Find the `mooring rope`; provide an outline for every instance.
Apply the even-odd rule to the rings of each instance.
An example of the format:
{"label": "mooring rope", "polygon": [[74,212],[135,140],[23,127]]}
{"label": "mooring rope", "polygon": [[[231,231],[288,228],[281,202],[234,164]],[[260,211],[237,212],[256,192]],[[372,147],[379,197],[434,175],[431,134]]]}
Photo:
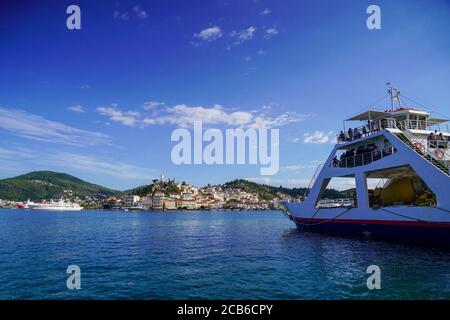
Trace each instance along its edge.
{"label": "mooring rope", "polygon": [[436,208],[445,212],[446,212],[450,213],[450,210],[444,208],[436,207],[434,208]]}
{"label": "mooring rope", "polygon": [[[341,213],[340,213],[334,217],[329,219],[328,220],[315,223],[304,223],[297,221],[295,222],[301,225],[308,226],[314,226],[322,224],[327,223],[338,218],[346,213],[352,209],[354,208],[347,208],[346,210]],[[308,218],[309,220],[313,218],[318,212],[321,208],[319,208],[314,215],[310,218]]]}
{"label": "mooring rope", "polygon": [[[387,209],[382,208],[380,209],[391,214],[405,218],[415,221],[420,222],[429,223],[427,224],[437,223],[437,222],[420,219],[411,217],[394,212]],[[448,210],[436,207],[437,209],[441,209],[441,210],[449,212]],[[450,223],[448,222],[440,222],[438,223],[442,223],[450,225]]]}

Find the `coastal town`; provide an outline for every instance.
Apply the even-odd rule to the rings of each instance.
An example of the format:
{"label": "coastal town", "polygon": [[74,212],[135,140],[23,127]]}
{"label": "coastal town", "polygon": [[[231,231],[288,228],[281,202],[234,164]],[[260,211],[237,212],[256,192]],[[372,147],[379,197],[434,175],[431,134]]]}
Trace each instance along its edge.
{"label": "coastal town", "polygon": [[225,210],[267,210],[277,208],[279,199],[267,200],[259,199],[258,195],[246,192],[239,189],[224,189],[220,186],[208,186],[200,188],[187,184],[178,184],[177,187],[182,191],[178,192],[166,192],[158,188],[144,196],[135,195],[113,196],[106,199],[103,204],[103,209],[144,210]]}
{"label": "coastal town", "polygon": [[[98,209],[132,211],[159,211],[182,210],[240,210],[247,211],[279,209],[279,202],[283,200],[292,201],[302,201],[302,196],[292,197],[281,192],[261,193],[261,185],[253,183],[252,188],[248,189],[249,182],[240,179],[241,185],[229,183],[222,185],[210,185],[198,187],[185,182],[178,182],[173,179],[167,179],[161,174],[160,178],[153,180],[151,184],[134,189],[110,195],[79,196],[72,190],[66,188],[58,198],[46,199],[38,199],[39,203],[54,203],[62,201],[78,205],[85,209]],[[35,203],[27,199],[0,200],[0,208],[31,208]]]}
{"label": "coastal town", "polygon": [[141,191],[140,194],[131,194],[123,196],[113,196],[106,199],[103,204],[103,208],[108,209],[143,210],[244,210],[248,211],[255,210],[264,210],[277,209],[281,200],[295,200],[290,197],[280,193],[275,197],[271,199],[262,199],[260,195],[256,192],[249,192],[240,188],[236,188],[219,185],[208,185],[204,187],[196,187],[190,184],[183,182],[179,183],[173,180],[169,180],[165,181],[162,174],[158,181],[154,180],[147,193]]}

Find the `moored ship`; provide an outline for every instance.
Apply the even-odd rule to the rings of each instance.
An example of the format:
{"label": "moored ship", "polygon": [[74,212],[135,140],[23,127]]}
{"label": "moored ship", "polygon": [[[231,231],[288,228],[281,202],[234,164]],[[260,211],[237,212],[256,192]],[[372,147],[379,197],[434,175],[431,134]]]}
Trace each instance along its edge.
{"label": "moored ship", "polygon": [[[392,104],[385,112],[371,109],[350,117],[343,123],[359,121],[364,124],[356,128],[344,129],[337,137],[337,142],[325,163],[318,168],[309,186],[309,192],[304,202],[282,202],[283,210],[299,229],[342,235],[348,235],[380,240],[391,240],[405,242],[450,246],[450,161],[448,119],[444,117],[435,117],[425,110],[404,106],[399,90],[389,85],[388,95]],[[350,179],[354,185],[354,201],[346,201],[346,205],[323,205],[322,195],[332,179]]]}
{"label": "moored ship", "polygon": [[56,202],[52,201],[48,202],[46,202],[34,205],[31,209],[34,210],[58,211],[78,211],[83,210],[83,208],[77,204],[64,201],[65,200],[60,200]]}

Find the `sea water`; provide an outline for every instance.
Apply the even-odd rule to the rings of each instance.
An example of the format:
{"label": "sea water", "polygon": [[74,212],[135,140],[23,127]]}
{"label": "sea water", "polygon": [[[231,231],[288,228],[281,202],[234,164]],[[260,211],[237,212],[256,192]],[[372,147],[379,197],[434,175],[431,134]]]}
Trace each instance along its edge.
{"label": "sea water", "polygon": [[[393,299],[450,299],[450,255],[448,251],[437,249],[323,235],[299,231],[281,212],[136,212],[102,211],[54,212],[0,209],[0,299]],[[367,267],[378,264],[381,271],[381,290],[369,290],[367,286]],[[81,289],[71,291],[67,286],[67,268],[72,265],[79,266]]]}

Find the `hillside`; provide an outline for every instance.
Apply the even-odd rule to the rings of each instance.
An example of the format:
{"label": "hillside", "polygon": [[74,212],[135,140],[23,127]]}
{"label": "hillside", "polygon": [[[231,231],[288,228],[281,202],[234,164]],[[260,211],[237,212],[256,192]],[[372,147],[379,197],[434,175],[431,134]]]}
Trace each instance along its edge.
{"label": "hillside", "polygon": [[[68,174],[48,171],[37,171],[11,178],[0,180],[0,199],[16,201],[24,201],[28,199],[35,201],[39,201],[45,199],[56,199],[62,197],[74,199],[76,197],[83,199],[87,197],[100,200],[106,197],[114,195],[134,194],[142,196],[149,194],[155,189],[162,190],[167,193],[172,192],[176,193],[180,192],[175,182],[171,181],[166,182],[162,185],[158,183],[147,185],[124,191],[120,191],[114,190],[84,181]],[[275,198],[279,198],[280,194],[296,197],[303,196],[308,188],[288,188],[261,184],[242,179],[238,179],[226,183],[221,186],[225,189],[240,189],[249,193],[257,194],[261,200],[271,200]],[[354,195],[354,190],[339,191],[332,189],[325,190],[324,198],[334,199],[342,197],[350,198]]]}
{"label": "hillside", "polygon": [[[222,186],[225,188],[238,188],[250,193],[257,193],[260,199],[267,200],[271,200],[276,197],[277,194],[280,193],[294,197],[303,196],[307,190],[307,188],[286,188],[281,186],[277,187],[274,186],[261,184],[242,179],[238,179],[226,183]],[[323,198],[333,199],[340,198],[351,198],[354,194],[354,190],[339,191],[334,189],[326,189],[324,192]]]}
{"label": "hillside", "polygon": [[160,183],[156,183],[156,182],[149,185],[140,186],[129,190],[123,191],[123,194],[143,196],[145,196],[150,193],[152,193],[155,189],[160,190],[162,190],[167,193],[172,192],[179,193],[180,191],[178,188],[176,183],[172,181],[167,181],[162,184],[162,187]]}
{"label": "hillside", "polygon": [[[307,188],[286,188],[281,186],[277,187],[269,185],[261,184],[242,179],[237,179],[221,185],[222,188],[227,189],[240,189],[248,193],[257,194],[261,200],[272,200],[279,197],[280,194],[296,197],[303,196],[307,190]],[[179,191],[174,181],[164,182],[162,188],[159,183],[142,186],[129,190],[123,192],[123,194],[132,194],[142,196],[144,196],[150,193],[155,189],[162,190],[167,193],[172,192],[178,193]],[[331,199],[344,198],[352,198],[354,194],[354,190],[352,189],[344,191],[340,191],[333,189],[326,189],[323,196],[325,198]]]}
{"label": "hillside", "polygon": [[120,192],[87,182],[67,174],[48,171],[37,171],[11,178],[0,180],[0,199],[9,200],[20,200],[24,201],[29,198],[34,201],[38,201],[44,199],[58,198],[63,196],[68,197],[77,197],[84,198],[86,197],[101,198],[119,193]]}

